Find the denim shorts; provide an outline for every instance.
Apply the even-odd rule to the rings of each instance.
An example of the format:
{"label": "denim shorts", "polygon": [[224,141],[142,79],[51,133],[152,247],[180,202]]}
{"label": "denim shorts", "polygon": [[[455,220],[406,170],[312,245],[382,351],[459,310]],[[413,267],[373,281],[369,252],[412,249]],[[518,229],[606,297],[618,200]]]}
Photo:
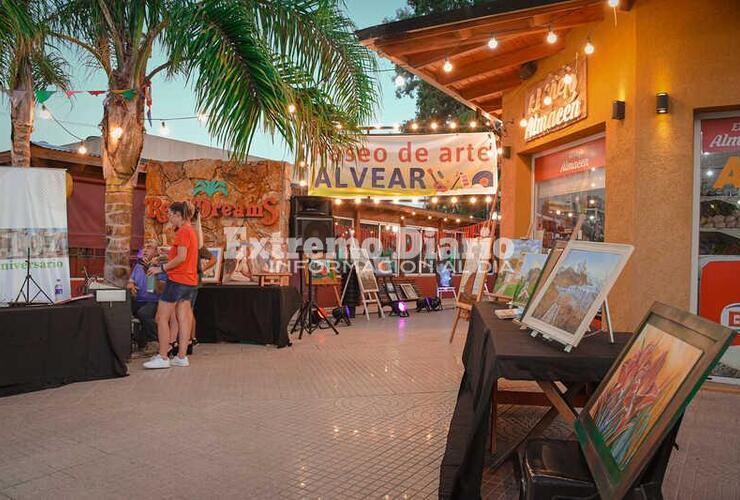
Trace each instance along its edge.
{"label": "denim shorts", "polygon": [[160,298],[161,302],[174,303],[182,301],[190,301],[193,305],[197,291],[197,286],[191,286],[178,283],[168,280],[165,285],[164,290]]}

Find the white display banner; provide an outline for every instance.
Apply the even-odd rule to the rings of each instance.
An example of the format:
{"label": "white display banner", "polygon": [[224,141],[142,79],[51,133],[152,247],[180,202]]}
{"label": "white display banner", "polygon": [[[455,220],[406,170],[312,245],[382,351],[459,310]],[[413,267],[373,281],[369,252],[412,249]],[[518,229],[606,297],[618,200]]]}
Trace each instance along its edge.
{"label": "white display banner", "polygon": [[[70,298],[70,278],[67,237],[66,180],[64,170],[40,168],[0,167],[0,198],[2,205],[0,212],[0,304],[15,301],[26,276],[27,268],[27,254],[30,249],[31,276],[51,299],[55,299],[55,285],[59,279],[62,287],[62,299]],[[39,289],[32,284],[30,288],[31,299]],[[35,302],[46,302],[46,298],[40,293],[36,298]]]}
{"label": "white display banner", "polygon": [[495,135],[491,133],[459,133],[455,134],[409,135],[370,135],[354,148],[335,153],[333,159],[337,166],[311,168],[309,194],[319,196],[340,197],[367,196],[390,197],[476,194],[483,195],[494,195],[497,187],[497,156]]}

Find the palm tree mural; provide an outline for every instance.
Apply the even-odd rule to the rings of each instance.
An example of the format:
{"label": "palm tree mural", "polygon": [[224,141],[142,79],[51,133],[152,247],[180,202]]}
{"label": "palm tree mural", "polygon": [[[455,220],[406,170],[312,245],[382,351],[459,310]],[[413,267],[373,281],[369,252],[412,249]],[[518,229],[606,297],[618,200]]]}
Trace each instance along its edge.
{"label": "palm tree mural", "polygon": [[68,84],[64,61],[50,44],[46,31],[44,3],[36,0],[0,0],[0,88],[4,88],[10,101],[11,113],[11,165],[29,167],[31,158],[30,153],[30,142],[33,129],[34,111],[36,103],[34,92],[40,91],[50,85],[55,85],[65,90]]}
{"label": "palm tree mural", "polygon": [[[368,73],[376,66],[370,53],[356,41],[352,24],[341,11],[338,0],[55,0],[54,35],[84,52],[106,74],[110,91],[103,104],[102,135],[102,161],[106,184],[105,207],[106,243],[105,278],[122,285],[128,277],[132,218],[133,193],[144,138],[145,100],[151,80],[160,73],[185,75],[194,88],[198,110],[208,115],[208,131],[239,159],[245,159],[257,127],[282,137],[295,152],[297,159],[327,163],[332,147],[349,145],[356,140],[350,129],[370,121],[376,100],[376,85]],[[164,58],[156,67],[149,68],[155,44]]]}
{"label": "palm tree mural", "polygon": [[223,194],[225,197],[228,196],[228,189],[225,181],[213,180],[199,180],[195,182],[193,189],[193,196],[197,196],[199,194],[204,194],[210,198],[215,194],[219,192]]}

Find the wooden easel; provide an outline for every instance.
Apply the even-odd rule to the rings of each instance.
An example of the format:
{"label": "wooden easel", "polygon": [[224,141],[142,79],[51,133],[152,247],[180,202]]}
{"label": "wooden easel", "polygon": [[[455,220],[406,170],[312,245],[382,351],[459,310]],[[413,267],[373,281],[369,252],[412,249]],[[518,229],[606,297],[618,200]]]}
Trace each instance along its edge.
{"label": "wooden easel", "polygon": [[[453,341],[455,334],[457,325],[460,319],[463,319],[469,321],[473,304],[481,301],[486,286],[485,285],[486,276],[483,284],[478,291],[473,302],[469,303],[461,301],[461,299],[464,295],[462,288],[462,279],[461,282],[461,289],[459,290],[457,304],[456,302],[457,310],[456,317],[454,321],[450,335],[449,342]],[[495,239],[495,235],[496,221],[490,221],[490,243],[487,252],[489,259],[492,255],[492,252]],[[480,261],[475,263],[476,269],[479,269],[480,265]],[[471,279],[475,280],[475,275],[471,275],[467,279]],[[497,199],[494,196],[494,207]]]}
{"label": "wooden easel", "polygon": [[[377,305],[378,315],[381,319],[385,317],[378,293],[378,286],[371,263],[367,255],[365,250],[355,247],[350,249],[350,256],[352,260],[352,272],[356,275],[364,312],[367,320],[369,321],[369,316],[368,305],[373,304]],[[363,267],[367,269],[368,265],[373,273],[374,288],[370,289],[365,288],[362,278]],[[344,296],[349,279],[347,279],[340,301],[340,306]]]}

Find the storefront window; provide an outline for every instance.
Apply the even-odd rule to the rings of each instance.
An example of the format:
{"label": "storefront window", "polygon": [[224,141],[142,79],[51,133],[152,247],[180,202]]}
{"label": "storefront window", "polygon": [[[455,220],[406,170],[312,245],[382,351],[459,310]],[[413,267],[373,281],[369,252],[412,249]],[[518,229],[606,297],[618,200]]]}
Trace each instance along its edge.
{"label": "storefront window", "polygon": [[401,234],[400,243],[403,249],[402,258],[400,262],[401,270],[405,274],[431,274],[435,273],[437,260],[437,230],[434,228],[428,228],[413,226],[401,227],[400,236]]}
{"label": "storefront window", "polygon": [[[702,119],[699,124],[699,144],[697,174],[699,195],[698,206],[698,235],[696,239],[698,246],[697,281],[694,285],[698,291],[696,295],[698,302],[697,312],[702,316],[740,331],[740,289],[736,278],[740,272],[740,113],[734,116]],[[740,347],[736,338],[735,344],[728,349],[711,374],[718,380],[729,379],[736,383],[740,376]]]}
{"label": "storefront window", "polygon": [[584,217],[579,239],[590,241],[604,241],[605,203],[605,140],[601,138],[535,158],[534,163],[536,200],[535,211],[536,236],[542,238],[545,246],[550,246],[553,240],[570,237],[580,216]]}
{"label": "storefront window", "polygon": [[[456,231],[443,231],[442,237],[445,241],[441,240],[440,245],[442,256],[452,267],[453,273],[461,273],[464,266],[464,237],[462,232]],[[442,243],[445,243],[444,248],[442,248]]]}
{"label": "storefront window", "polygon": [[[362,221],[360,227],[360,236],[358,239],[358,243],[369,251],[373,257],[372,260],[376,273],[384,275],[397,274],[399,266],[397,247],[398,249],[399,226],[396,224],[387,224],[371,221]],[[372,238],[372,244],[367,240]]]}

